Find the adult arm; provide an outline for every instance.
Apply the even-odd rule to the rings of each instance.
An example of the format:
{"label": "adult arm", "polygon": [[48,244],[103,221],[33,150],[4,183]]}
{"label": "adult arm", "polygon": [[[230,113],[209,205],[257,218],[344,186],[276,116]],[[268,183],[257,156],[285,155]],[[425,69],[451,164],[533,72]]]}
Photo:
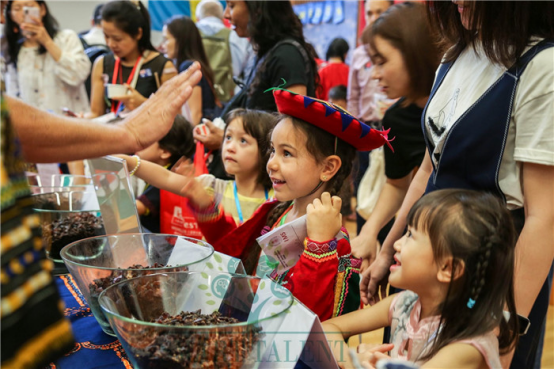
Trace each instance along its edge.
{"label": "adult arm", "polygon": [[548,274],[554,258],[554,166],[529,163],[525,162],[523,166],[523,183],[525,218],[525,224],[516,245],[515,291],[516,307],[519,314],[527,317]]}
{"label": "adult arm", "polygon": [[101,156],[121,152],[134,152],[142,150],[163,137],[170,129],[177,113],[179,113],[182,105],[191,95],[193,86],[199,82],[201,75],[199,64],[195,63],[190,69],[169,81],[144,104],[130,114],[122,121],[112,125],[97,124],[83,119],[70,118],[52,114],[39,110],[17,99],[6,97],[10,113],[10,119],[19,137],[25,157],[28,161],[38,163],[71,161]]}
{"label": "adult arm", "polygon": [[402,235],[406,226],[406,218],[409,211],[417,200],[424,194],[428,180],[432,172],[432,164],[427,150],[423,161],[410,186],[399,211],[393,226],[383,244],[381,250],[373,264],[367,270],[363,272],[360,287],[361,298],[364,304],[372,304],[379,301],[378,290],[378,286],[386,285],[386,278],[393,256],[395,252],[393,246],[394,242],[399,239]]}
{"label": "adult arm", "polygon": [[359,105],[360,101],[361,91],[358,81],[357,75],[358,71],[354,66],[354,61],[350,69],[347,92],[347,110],[355,117],[359,119],[360,117]]}
{"label": "adult arm", "polygon": [[286,88],[292,92],[303,95],[307,95],[307,88],[305,85],[297,84],[296,85],[292,85]]}
{"label": "adult arm", "polygon": [[201,121],[202,117],[202,88],[199,86],[195,86],[191,96],[187,103],[190,109],[191,117],[191,121],[190,123],[194,126],[198,125]]}
{"label": "adult arm", "polygon": [[64,30],[55,38],[55,42],[59,47],[61,51],[61,55],[57,61],[55,70],[54,71],[55,75],[66,84],[75,87],[83,84],[89,75],[91,68],[91,63],[84,50],[81,42],[76,33],[70,30]]}
{"label": "adult arm", "polygon": [[403,178],[395,179],[387,178],[386,182],[380,195],[374,210],[362,228],[358,236],[352,240],[352,251],[353,255],[359,258],[368,259],[371,264],[374,260],[377,253],[377,236],[379,232],[394,216],[400,208],[408,190],[412,177],[411,173]]}
{"label": "adult arm", "polygon": [[169,60],[165,63],[161,78],[160,79],[160,84],[162,85],[169,80],[174,77],[178,74],[178,72],[175,66],[172,61]]}

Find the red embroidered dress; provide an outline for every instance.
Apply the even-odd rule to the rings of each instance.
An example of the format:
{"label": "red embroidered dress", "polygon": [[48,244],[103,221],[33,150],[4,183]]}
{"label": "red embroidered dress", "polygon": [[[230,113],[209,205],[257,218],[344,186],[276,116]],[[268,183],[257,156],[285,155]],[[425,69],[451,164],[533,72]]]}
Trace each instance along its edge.
{"label": "red embroidered dress", "polygon": [[[321,321],[359,309],[360,304],[359,285],[359,269],[362,261],[352,257],[348,233],[345,228],[341,228],[342,237],[322,243],[316,242],[306,238],[304,252],[294,267],[279,276],[273,271],[270,277],[291,291],[296,298],[318,315]],[[269,200],[261,206],[248,220],[238,227],[230,215],[226,215],[215,202],[210,208],[197,213],[197,219],[200,227],[208,242],[218,251],[241,259],[249,274],[254,274],[259,258],[260,264],[265,263],[264,258],[260,258],[261,249],[255,239],[261,235],[269,213],[278,202]],[[269,270],[262,265],[258,265],[257,275],[262,276]],[[280,218],[272,227],[279,226]],[[287,214],[288,209],[283,215]]]}

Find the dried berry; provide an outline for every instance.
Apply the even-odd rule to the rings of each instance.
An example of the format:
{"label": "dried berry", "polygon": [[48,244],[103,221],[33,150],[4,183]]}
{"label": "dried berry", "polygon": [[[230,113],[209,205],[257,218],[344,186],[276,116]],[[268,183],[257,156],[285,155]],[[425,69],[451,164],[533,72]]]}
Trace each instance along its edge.
{"label": "dried berry", "polygon": [[186,333],[174,330],[147,330],[133,338],[135,348],[140,347],[133,353],[141,368],[191,368],[208,369],[221,368],[236,369],[253,366],[253,358],[248,357],[256,343],[261,337],[261,329],[251,326],[227,326],[241,322],[235,318],[223,316],[217,310],[211,314],[202,314],[200,310],[193,312],[182,312],[174,316],[164,311],[157,319],[152,319],[150,322],[173,326],[187,326],[226,325],[226,328],[195,331]]}
{"label": "dried berry", "polygon": [[63,247],[70,243],[86,238],[105,234],[103,223],[100,218],[91,213],[84,212],[69,215],[44,226],[43,229],[43,234],[50,245],[50,257],[54,259],[60,259],[60,252]]}

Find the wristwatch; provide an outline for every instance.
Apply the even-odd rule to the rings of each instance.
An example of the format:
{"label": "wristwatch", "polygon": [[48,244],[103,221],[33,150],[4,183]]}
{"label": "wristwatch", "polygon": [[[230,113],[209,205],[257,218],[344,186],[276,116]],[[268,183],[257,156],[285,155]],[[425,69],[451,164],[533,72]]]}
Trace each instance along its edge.
{"label": "wristwatch", "polygon": [[[530,320],[526,317],[523,316],[519,314],[517,314],[518,323],[519,329],[519,335],[521,336],[526,335],[531,325]],[[506,321],[509,322],[511,318],[511,314],[507,311],[503,310],[503,315]]]}
{"label": "wristwatch", "polygon": [[521,336],[526,335],[531,325],[530,321],[528,318],[521,315],[517,314],[517,316],[519,324],[519,335]]}

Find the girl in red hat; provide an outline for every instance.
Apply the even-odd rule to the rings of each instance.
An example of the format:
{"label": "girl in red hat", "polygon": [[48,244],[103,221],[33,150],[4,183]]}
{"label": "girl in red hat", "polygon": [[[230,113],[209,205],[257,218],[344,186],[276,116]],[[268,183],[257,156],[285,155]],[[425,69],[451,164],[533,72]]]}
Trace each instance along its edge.
{"label": "girl in red hat", "polygon": [[[348,233],[341,225],[341,200],[337,195],[343,183],[351,172],[352,164],[357,149],[369,150],[380,146],[387,142],[386,133],[373,130],[368,126],[358,121],[345,111],[331,104],[278,88],[273,91],[277,107],[282,114],[271,135],[270,146],[271,150],[267,168],[277,200],[262,205],[250,220],[238,227],[235,223],[216,213],[208,219],[210,208],[201,210],[203,219],[197,218],[202,232],[215,249],[241,259],[247,271],[262,276],[269,272],[272,278],[290,290],[293,295],[319,316],[322,321],[356,309],[360,306],[359,287],[359,269],[361,261],[352,256]],[[304,251],[294,266],[283,273],[278,272],[254,240],[262,234],[300,218],[306,215],[307,236],[304,240]]]}

